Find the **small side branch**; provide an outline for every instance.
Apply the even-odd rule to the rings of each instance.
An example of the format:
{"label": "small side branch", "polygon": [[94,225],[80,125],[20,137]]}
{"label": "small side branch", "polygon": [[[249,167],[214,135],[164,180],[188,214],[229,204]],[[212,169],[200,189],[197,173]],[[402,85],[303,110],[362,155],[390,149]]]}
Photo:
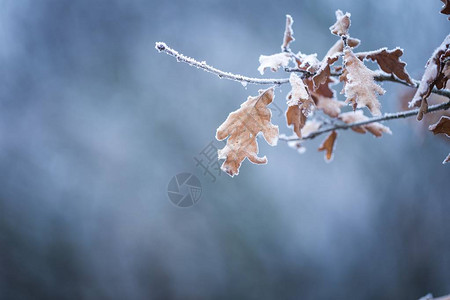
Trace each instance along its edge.
{"label": "small side branch", "polygon": [[223,78],[240,82],[244,82],[252,84],[274,84],[279,85],[290,82],[288,78],[280,79],[264,79],[247,77],[245,76],[222,71],[209,65],[204,62],[200,62],[192,58],[186,56],[169,47],[163,42],[157,42],[155,47],[159,52],[163,52],[176,58],[178,62],[183,62],[195,67],[199,68]]}
{"label": "small side branch", "polygon": [[[298,141],[303,140],[312,139],[322,134],[336,130],[349,129],[353,127],[361,126],[372,123],[396,119],[412,117],[417,115],[419,108],[411,110],[394,113],[385,113],[383,116],[371,118],[365,121],[350,123],[349,124],[341,122],[330,127],[316,131],[311,133],[307,136],[300,138],[286,138],[280,137],[280,140],[287,141]],[[429,107],[428,112],[450,109],[450,101],[448,102],[434,105]]]}

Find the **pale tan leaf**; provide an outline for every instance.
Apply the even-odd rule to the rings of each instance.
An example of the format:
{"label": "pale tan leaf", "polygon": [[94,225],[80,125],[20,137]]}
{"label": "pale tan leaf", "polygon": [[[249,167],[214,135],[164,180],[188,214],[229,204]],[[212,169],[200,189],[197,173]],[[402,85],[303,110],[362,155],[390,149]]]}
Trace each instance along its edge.
{"label": "pale tan leaf", "polygon": [[284,35],[283,42],[281,46],[282,51],[285,51],[289,49],[289,44],[294,41],[295,41],[295,38],[293,36],[294,31],[293,33],[292,25],[294,21],[290,15],[286,15],[286,25]]}
{"label": "pale tan leaf", "polygon": [[325,156],[326,161],[328,161],[328,162],[332,160],[334,145],[335,145],[335,141],[337,137],[337,133],[336,131],[332,131],[322,143],[320,147],[319,146],[318,151],[326,151]]}
{"label": "pale tan leaf", "polygon": [[334,98],[325,97],[319,94],[313,93],[312,92],[312,96],[315,101],[317,109],[321,109],[324,113],[333,118],[336,118],[341,112],[341,107],[345,105],[345,102],[341,101],[339,101]]}
{"label": "pale tan leaf", "polygon": [[372,114],[376,116],[381,115],[380,107],[381,107],[376,95],[382,95],[386,92],[380,86],[376,84],[374,80],[375,72],[367,68],[362,61],[358,59],[350,49],[344,49],[344,61],[345,71],[341,77],[341,79],[345,81],[343,90],[347,99],[346,98],[346,103],[352,103],[354,109],[367,106]]}
{"label": "pale tan leaf", "polygon": [[[393,134],[388,127],[376,122],[373,123],[371,123],[359,126],[352,127],[351,129],[356,132],[364,134],[368,131],[376,137],[381,137],[383,133]],[[353,111],[344,113],[339,115],[339,119],[348,124],[359,122],[363,122],[369,120],[369,118],[363,114],[362,110]]]}
{"label": "pale tan leaf", "polygon": [[336,17],[336,23],[329,28],[332,34],[340,36],[347,35],[348,35],[348,30],[351,24],[350,19],[351,14],[347,12],[345,15],[341,10],[337,10],[335,13]]}
{"label": "pale tan leaf", "polygon": [[267,56],[263,55],[262,54],[259,58],[260,66],[259,65],[258,70],[263,76],[265,68],[269,68],[274,72],[276,72],[280,67],[284,67],[288,66],[290,59],[290,54],[288,53],[282,52],[284,53],[279,53]]}
{"label": "pale tan leaf", "polygon": [[258,157],[258,145],[256,139],[257,134],[261,132],[268,144],[273,146],[277,144],[278,138],[278,126],[271,124],[271,111],[267,107],[272,101],[274,97],[273,88],[265,90],[260,90],[258,96],[254,97],[250,97],[243,103],[239,109],[229,114],[225,122],[221,124],[216,133],[216,140],[223,140],[228,137],[226,146],[218,151],[218,159],[226,159],[220,168],[231,176],[237,175],[242,162],[246,157],[250,161],[256,164],[264,164],[268,162],[266,157]]}

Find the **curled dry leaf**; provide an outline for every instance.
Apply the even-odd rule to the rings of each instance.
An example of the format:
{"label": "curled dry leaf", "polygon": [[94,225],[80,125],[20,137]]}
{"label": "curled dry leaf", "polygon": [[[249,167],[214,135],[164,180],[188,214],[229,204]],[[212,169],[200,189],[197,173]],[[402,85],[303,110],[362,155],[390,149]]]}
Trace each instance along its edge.
{"label": "curled dry leaf", "polygon": [[450,1],[448,0],[440,0],[443,2],[443,6],[440,12],[443,14],[449,15],[450,13]]}
{"label": "curled dry leaf", "polygon": [[318,149],[318,151],[326,151],[325,156],[326,161],[328,161],[328,162],[332,160],[332,158],[334,147],[337,136],[337,132],[333,130],[322,143]]}
{"label": "curled dry leaf", "polygon": [[218,151],[218,159],[226,159],[220,168],[231,176],[237,175],[242,162],[245,158],[256,164],[264,164],[268,162],[266,157],[258,157],[258,145],[256,139],[257,134],[261,132],[268,144],[273,146],[277,144],[278,138],[278,126],[271,124],[271,111],[267,107],[272,101],[274,97],[273,88],[265,90],[260,90],[258,96],[254,97],[250,97],[243,103],[239,109],[229,114],[225,122],[221,124],[216,133],[216,140],[223,140],[228,137],[226,146]]}
{"label": "curled dry leaf", "polygon": [[429,130],[433,132],[434,134],[438,134],[442,133],[448,135],[446,136],[450,137],[450,117],[448,116],[441,116],[441,117],[438,122],[429,126]]}
{"label": "curled dry leaf", "polygon": [[372,114],[376,116],[381,115],[380,107],[381,107],[376,95],[382,95],[386,92],[378,85],[374,81],[375,72],[367,68],[361,60],[359,60],[351,50],[348,48],[344,50],[344,62],[345,70],[340,79],[344,81],[344,86],[343,91],[346,97],[346,103],[352,103],[354,109],[367,106]]}
{"label": "curled dry leaf", "polygon": [[296,73],[291,73],[289,80],[292,88],[287,101],[288,108],[286,112],[286,117],[288,126],[293,125],[293,130],[300,139],[302,137],[301,130],[305,124],[307,117],[310,113],[314,106],[314,102],[310,96],[306,86],[300,77]]}
{"label": "curled dry leaf", "polygon": [[289,65],[290,59],[291,58],[289,53],[282,52],[284,53],[279,53],[267,56],[263,55],[262,54],[259,58],[260,66],[259,65],[258,70],[263,76],[265,68],[269,68],[274,72],[275,72],[281,67],[285,67]]}
{"label": "curled dry leaf", "polygon": [[400,79],[405,81],[410,84],[414,84],[411,79],[405,68],[407,64],[399,59],[403,54],[403,50],[399,48],[396,48],[392,50],[388,50],[387,48],[382,48],[374,51],[357,53],[356,55],[361,59],[370,59],[377,62],[381,69],[382,70],[387,73],[396,75]]}
{"label": "curled dry leaf", "polygon": [[325,57],[323,61],[321,63],[319,68],[316,72],[312,79],[314,85],[314,89],[318,89],[320,85],[325,84],[330,76],[331,72],[331,70],[330,66],[339,59],[339,55],[335,54],[335,55]]}
{"label": "curled dry leaf", "polygon": [[351,14],[347,12],[348,13],[342,14],[344,13],[340,10],[335,11],[336,19],[337,19],[335,24],[334,24],[329,28],[332,34],[340,36],[346,35],[348,34],[348,30],[351,24],[350,19]]}
{"label": "curled dry leaf", "polygon": [[450,35],[447,36],[439,47],[435,50],[425,66],[425,70],[418,88],[413,98],[409,103],[409,107],[420,106],[419,112],[417,118],[418,120],[422,120],[424,114],[428,112],[428,104],[427,99],[431,93],[432,89],[436,86],[436,88],[441,89],[445,86],[448,79],[448,72],[446,64],[443,63],[444,58],[450,56],[450,52],[449,48],[450,44]]}
{"label": "curled dry leaf", "polygon": [[294,41],[295,41],[295,38],[293,36],[294,31],[293,33],[292,25],[294,21],[290,15],[286,15],[286,25],[284,35],[283,42],[281,46],[282,51],[288,51],[289,49],[289,44]]}
{"label": "curled dry leaf", "polygon": [[[390,128],[381,124],[377,122],[373,122],[375,123],[371,123],[358,126],[351,127],[352,130],[359,133],[364,134],[368,131],[376,137],[381,137],[383,133],[392,134]],[[370,119],[363,114],[363,110],[355,110],[357,111],[343,113],[339,115],[339,119],[348,124],[359,122],[364,122]]]}
{"label": "curled dry leaf", "polygon": [[[433,132],[434,134],[438,134],[442,133],[446,135],[446,136],[450,138],[450,117],[448,116],[441,116],[441,117],[438,122],[434,124],[429,126],[429,130]],[[450,162],[450,154],[444,159],[443,164]]]}

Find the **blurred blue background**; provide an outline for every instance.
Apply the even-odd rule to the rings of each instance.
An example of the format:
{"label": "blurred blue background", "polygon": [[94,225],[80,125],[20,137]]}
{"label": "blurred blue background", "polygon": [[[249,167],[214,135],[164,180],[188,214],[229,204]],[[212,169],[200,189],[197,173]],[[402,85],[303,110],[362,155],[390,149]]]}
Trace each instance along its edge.
{"label": "blurred blue background", "polygon": [[[155,42],[162,41],[185,54],[207,62],[223,70],[258,77],[258,56],[279,52],[287,13],[293,15],[296,41],[290,45],[293,50],[323,56],[336,39],[327,28],[335,22],[335,9],[352,12],[351,35],[362,40],[361,51],[398,46],[406,50],[403,58],[411,75],[419,80],[427,59],[448,33],[448,19],[439,13],[442,4],[439,0],[319,1],[155,1],[133,0],[123,1],[1,0],[0,11],[0,298],[5,299],[306,299],[417,299],[431,291],[435,296],[450,293],[449,167],[440,164],[450,150],[445,140],[420,129],[421,125],[413,120],[399,120],[388,123],[394,135],[379,139],[347,131],[339,132],[333,163],[324,163],[323,154],[316,151],[321,139],[306,142],[307,152],[301,156],[281,141],[276,148],[260,142],[260,153],[270,159],[267,165],[257,166],[245,161],[238,176],[232,179],[223,173],[214,182],[195,165],[194,157],[213,140],[217,126],[250,95],[256,95],[261,86],[243,86],[180,63],[154,49]],[[201,201],[191,208],[179,209],[167,199],[167,185],[173,175],[190,171],[200,179],[203,189]],[[408,88],[385,82],[386,95],[380,98],[385,113],[401,110],[400,96]],[[287,85],[275,91],[275,103],[284,110]],[[290,134],[283,117],[274,113],[273,122],[279,125],[281,133]],[[269,73],[264,77],[286,77],[285,73]]]}

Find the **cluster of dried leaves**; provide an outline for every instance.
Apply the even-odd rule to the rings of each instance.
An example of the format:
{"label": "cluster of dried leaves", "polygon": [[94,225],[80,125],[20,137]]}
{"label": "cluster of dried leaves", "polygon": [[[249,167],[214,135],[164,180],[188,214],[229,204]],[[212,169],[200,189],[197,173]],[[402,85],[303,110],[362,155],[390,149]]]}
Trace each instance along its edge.
{"label": "cluster of dried leaves", "polygon": [[[262,75],[267,68],[275,72],[281,68],[286,68],[293,63],[295,68],[285,69],[291,72],[289,80],[292,89],[287,96],[286,122],[293,129],[293,137],[283,137],[289,141],[289,145],[303,152],[304,148],[299,141],[327,125],[313,116],[320,111],[329,117],[328,123],[341,122],[348,124],[370,120],[362,111],[365,106],[373,116],[381,116],[381,107],[378,97],[386,92],[376,83],[375,78],[382,71],[412,86],[415,85],[405,68],[406,64],[400,60],[404,50],[397,48],[390,50],[386,48],[367,52],[355,52],[354,49],[360,44],[360,40],[349,36],[350,19],[351,15],[338,10],[336,14],[336,22],[330,28],[331,33],[340,37],[322,59],[318,60],[316,54],[307,55],[300,52],[294,54],[289,45],[294,41],[291,16],[286,15],[286,26],[280,53],[269,55],[261,55],[259,59],[260,65],[258,70]],[[271,113],[267,105],[273,101],[273,88],[258,92],[258,96],[249,98],[239,109],[230,114],[226,121],[218,128],[216,136],[220,141],[228,137],[226,148],[219,150],[219,159],[226,159],[221,168],[232,176],[238,174],[240,165],[245,158],[256,164],[263,164],[267,162],[267,157],[258,158],[257,134],[262,133],[269,145],[276,145],[278,138],[278,127],[271,123]],[[449,76],[449,36],[428,61],[425,73],[410,106],[419,105],[421,109],[417,119],[421,119],[427,108],[427,98],[434,87],[442,90]],[[368,132],[380,138],[383,133],[391,134],[391,129],[379,123],[374,122],[350,128],[355,132],[363,134]],[[325,151],[325,157],[328,161],[332,159],[337,133],[334,129],[325,139],[318,150]],[[429,129],[436,133],[448,133],[449,117],[444,117]],[[331,86],[337,83],[336,77],[344,84],[341,92],[346,98],[345,102],[338,100]],[[374,71],[366,67],[364,60],[371,60],[377,63],[381,70]],[[354,111],[344,112],[340,110],[349,103]],[[335,64],[341,60],[340,66]]]}
{"label": "cluster of dried leaves", "polygon": [[[264,90],[260,90],[257,96],[248,98],[237,110],[231,113],[225,121],[217,130],[216,139],[221,140],[227,139],[226,147],[218,151],[218,159],[224,159],[221,169],[232,176],[237,175],[242,162],[246,159],[256,164],[267,164],[267,157],[258,157],[258,147],[257,136],[261,134],[269,145],[275,146],[279,138],[288,141],[288,145],[303,153],[304,148],[300,141],[330,132],[317,150],[325,152],[325,160],[330,161],[333,156],[333,152],[337,137],[337,130],[350,128],[355,132],[363,134],[367,132],[379,138],[385,133],[391,134],[391,130],[377,121],[392,119],[389,115],[377,118],[382,115],[378,96],[383,95],[386,91],[377,84],[377,80],[384,79],[400,82],[417,89],[408,107],[419,106],[417,119],[421,120],[428,111],[428,99],[431,93],[445,88],[450,75],[450,34],[446,37],[442,43],[434,52],[426,64],[424,73],[420,83],[412,80],[405,68],[407,64],[399,58],[404,54],[401,48],[390,49],[384,48],[366,52],[355,52],[355,48],[359,46],[360,40],[349,35],[349,29],[351,25],[350,13],[337,10],[336,15],[336,22],[329,28],[331,33],[339,37],[320,61],[315,54],[294,53],[289,47],[294,40],[293,21],[292,16],[286,15],[286,25],[280,52],[270,55],[261,55],[259,59],[260,65],[257,70],[263,75],[267,68],[275,72],[281,68],[290,73],[289,82],[291,89],[286,98],[286,125],[292,128],[292,136],[280,136],[278,126],[271,123],[272,114],[268,106],[274,99],[274,87]],[[224,72],[184,56],[171,49],[168,53],[187,63],[228,78],[253,83],[268,83],[260,80]],[[441,133],[450,136],[450,118],[447,113],[443,113],[438,122],[430,126],[429,130],[436,134]],[[338,101],[335,91],[331,87],[340,81],[343,85],[341,93],[345,95],[345,101]],[[364,64],[365,60],[371,60],[379,66],[379,70],[371,70]],[[450,14],[449,0],[441,0],[444,4],[441,13]],[[157,43],[156,48],[160,51],[167,50],[165,43]],[[365,108],[373,116],[370,118],[364,114]],[[348,105],[353,109],[341,110]],[[443,162],[449,162],[450,154]],[[439,109],[449,108],[446,104]],[[272,80],[278,84],[283,82]]]}

